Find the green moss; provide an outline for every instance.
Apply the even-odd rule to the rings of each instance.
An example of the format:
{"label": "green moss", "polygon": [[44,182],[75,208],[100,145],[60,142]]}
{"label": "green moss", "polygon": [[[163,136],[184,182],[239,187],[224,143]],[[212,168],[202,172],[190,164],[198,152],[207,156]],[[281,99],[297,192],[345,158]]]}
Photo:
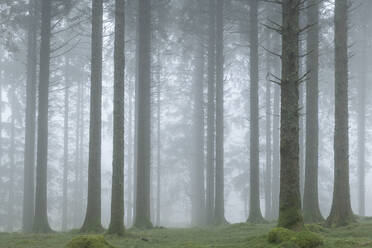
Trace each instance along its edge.
{"label": "green moss", "polygon": [[280,248],[299,248],[299,246],[293,242],[292,241],[288,241],[283,243],[280,245]]}
{"label": "green moss", "polygon": [[295,232],[285,228],[279,227],[271,230],[268,235],[268,240],[270,243],[274,243],[278,244],[283,242],[288,241],[295,235]]}
{"label": "green moss", "polygon": [[323,225],[317,224],[306,224],[305,226],[306,230],[311,231],[309,232],[322,233],[326,233],[330,231],[322,226]]}
{"label": "green moss", "polygon": [[287,242],[292,243],[296,245],[300,248],[313,248],[321,246],[323,243],[323,241],[321,237],[315,233],[306,230],[304,231],[296,232],[288,229],[282,228],[278,227],[280,228],[275,228],[269,232],[268,236],[268,240],[270,243],[281,244],[283,245]]}
{"label": "green moss", "polygon": [[71,240],[66,246],[66,248],[114,248],[113,246],[108,243],[102,235],[81,235],[83,236],[78,236]]}
{"label": "green moss", "polygon": [[302,232],[297,232],[294,237],[291,238],[291,241],[298,245],[301,248],[315,248],[320,246],[323,245],[323,241],[321,237],[315,233],[308,231],[300,231]]}

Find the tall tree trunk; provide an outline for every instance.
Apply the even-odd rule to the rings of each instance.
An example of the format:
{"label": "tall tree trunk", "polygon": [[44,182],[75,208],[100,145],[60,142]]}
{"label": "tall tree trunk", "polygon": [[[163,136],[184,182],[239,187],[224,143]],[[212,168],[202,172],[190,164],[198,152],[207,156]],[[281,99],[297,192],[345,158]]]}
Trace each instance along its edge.
{"label": "tall tree trunk", "polygon": [[133,128],[132,124],[133,120],[132,113],[133,115],[133,101],[132,97],[133,93],[132,87],[134,87],[132,85],[128,87],[128,98],[129,103],[128,108],[128,164],[127,168],[128,177],[127,175],[128,180],[127,187],[127,206],[126,210],[127,214],[126,215],[127,219],[126,224],[127,222],[127,226],[131,226],[133,219],[133,173],[133,139]]}
{"label": "tall tree trunk", "polygon": [[[271,108],[271,82],[269,78],[271,67],[271,62],[269,57],[267,55],[266,60],[267,65],[267,69],[268,75],[267,73],[266,88],[266,102],[265,106],[266,110],[266,158],[265,181],[265,219],[272,219],[272,184],[272,155],[271,132],[271,117],[272,113]],[[267,39],[268,48],[270,48],[270,36],[268,36]]]}
{"label": "tall tree trunk", "polygon": [[51,230],[48,222],[47,209],[47,165],[48,143],[48,106],[50,65],[50,47],[51,25],[51,2],[48,0],[42,0],[41,5],[41,34],[40,57],[39,89],[38,116],[37,158],[36,179],[35,211],[33,226],[33,232],[37,233],[50,232]]}
{"label": "tall tree trunk", "polygon": [[318,88],[319,54],[319,4],[317,0],[312,0],[308,2],[307,17],[309,26],[311,25],[307,35],[307,51],[309,54],[307,58],[307,71],[309,71],[309,78],[306,83],[306,139],[305,182],[303,200],[303,216],[305,222],[319,222],[323,220],[320,212],[318,196],[318,132],[319,134],[318,125]]}
{"label": "tall tree trunk", "polygon": [[195,58],[195,65],[193,83],[193,113],[192,154],[191,189],[192,187],[191,200],[192,213],[191,216],[191,224],[194,226],[202,226],[205,222],[205,197],[204,174],[204,166],[205,168],[204,159],[204,111],[203,104],[204,106],[203,84],[205,64],[204,49],[204,45],[202,40],[198,41]]}
{"label": "tall tree trunk", "polygon": [[[79,131],[80,139],[78,145],[79,145],[78,149],[79,155],[78,157],[79,161],[77,169],[78,174],[78,178],[80,178],[78,185],[78,199],[86,199],[86,196],[84,195],[84,191],[87,187],[87,180],[84,173],[85,165],[85,130],[85,121],[84,117],[85,117],[84,113],[85,105],[85,98],[86,86],[84,82],[82,80],[80,92],[80,96],[79,105],[80,103],[79,112],[80,112],[79,116],[80,120],[78,121],[79,125],[80,133]],[[78,208],[78,216],[79,216],[78,220],[77,220],[79,224],[83,222],[84,208],[84,201],[79,201]]]}
{"label": "tall tree trunk", "polygon": [[80,192],[80,180],[81,180],[79,171],[80,169],[80,150],[79,152],[81,126],[80,122],[81,108],[81,98],[82,84],[78,83],[77,91],[76,96],[77,94],[76,103],[76,124],[75,135],[76,139],[75,140],[75,156],[74,171],[73,204],[73,209],[72,213],[73,221],[73,226],[74,228],[78,228],[81,223],[79,223],[80,205],[80,200],[81,200],[79,192]]}
{"label": "tall tree trunk", "polygon": [[87,208],[84,223],[81,229],[82,232],[98,231],[102,231],[101,220],[101,130],[102,96],[102,42],[103,20],[103,5],[102,0],[92,0],[92,34],[91,39],[92,43],[91,50],[91,91],[90,95],[91,99],[90,104],[89,153],[88,178],[88,189]]}
{"label": "tall tree trunk", "polygon": [[275,85],[274,92],[274,100],[273,107],[274,105],[273,122],[273,160],[272,167],[273,165],[272,186],[272,219],[278,219],[279,215],[279,202],[280,180],[280,138],[279,140],[280,132],[280,94],[280,87]]}
{"label": "tall tree trunk", "polygon": [[349,148],[348,125],[348,40],[348,22],[348,0],[335,0],[335,15],[334,19],[335,29],[335,122],[334,145],[334,188],[331,212],[326,222],[327,226],[343,226],[355,221],[355,219],[351,208],[350,195],[349,172]]}
{"label": "tall tree trunk", "polygon": [[36,123],[35,124],[36,113],[36,97],[37,63],[37,34],[38,24],[36,0],[31,0],[29,3],[29,16],[27,36],[27,70],[26,103],[25,132],[24,164],[24,179],[23,202],[23,209],[22,228],[24,232],[31,232],[33,223],[34,211],[34,198],[35,178],[34,174],[35,166],[35,129]]}
{"label": "tall tree trunk", "polygon": [[124,37],[125,17],[125,13],[124,9],[125,5],[125,0],[115,0],[115,27],[114,62],[114,104],[113,144],[113,161],[112,184],[111,216],[111,219],[108,231],[110,234],[124,235],[124,73],[125,65],[124,49],[125,41]]}
{"label": "tall tree trunk", "polygon": [[280,194],[279,217],[278,226],[297,230],[303,228],[303,220],[301,212],[301,200],[299,180],[299,110],[299,29],[299,12],[301,5],[301,0],[282,0],[282,7],[283,22],[282,29],[282,69],[281,92],[281,118],[280,141]]}
{"label": "tall tree trunk", "polygon": [[250,92],[250,208],[248,221],[254,223],[259,223],[264,221],[260,207],[260,183],[259,176],[260,178],[259,165],[259,110],[258,87],[259,80],[258,41],[258,0],[252,0],[250,3],[250,70],[250,85],[251,83]]}
{"label": "tall tree trunk", "polygon": [[15,113],[16,109],[15,102],[15,87],[14,82],[13,82],[10,89],[10,99],[9,99],[11,107],[11,116],[10,137],[9,160],[9,168],[8,197],[7,226],[7,231],[9,232],[13,232],[14,227],[14,223],[15,215],[14,217],[15,198],[15,194],[14,190],[15,182],[14,183],[15,177],[15,163],[14,159],[15,159],[14,155],[15,149]]}
{"label": "tall tree trunk", "polygon": [[139,0],[138,13],[138,126],[137,143],[137,176],[136,209],[136,213],[134,226],[138,228],[151,228],[152,224],[150,218],[150,183],[151,129],[151,45],[151,2],[147,0]]}
{"label": "tall tree trunk", "polygon": [[68,206],[68,177],[69,167],[68,160],[69,146],[68,148],[69,141],[69,137],[68,133],[69,127],[69,80],[68,76],[69,70],[68,66],[69,66],[68,58],[65,58],[65,76],[64,74],[65,79],[64,100],[64,144],[63,151],[64,149],[63,160],[63,185],[62,189],[63,193],[62,198],[62,231],[66,231],[67,230],[68,220],[67,216]]}
{"label": "tall tree trunk", "polygon": [[224,0],[217,0],[216,5],[216,168],[215,177],[216,175],[215,184],[215,207],[214,224],[219,225],[227,223],[224,212],[224,143],[224,77],[224,57],[223,50],[224,52],[223,40],[223,18]]}
{"label": "tall tree trunk", "polygon": [[[161,200],[161,137],[161,105],[161,67],[160,62],[158,59],[159,67],[157,85],[157,138],[157,189],[157,195],[156,200],[157,198],[156,207],[156,226],[160,226],[161,216],[160,206]],[[158,54],[158,58],[160,57]]]}
{"label": "tall tree trunk", "polygon": [[216,60],[215,51],[215,0],[209,0],[209,23],[208,54],[208,89],[207,122],[207,166],[206,175],[207,179],[206,186],[206,224],[210,225],[213,224],[214,212],[214,203],[215,191],[214,187],[215,165],[215,70],[215,64]]}
{"label": "tall tree trunk", "polygon": [[365,159],[366,147],[366,95],[367,71],[368,71],[367,67],[368,63],[367,59],[368,43],[368,24],[365,24],[369,14],[369,8],[368,3],[363,3],[365,4],[361,10],[360,18],[361,32],[360,37],[361,41],[360,62],[360,66],[358,92],[358,154],[358,183],[359,181],[358,189],[359,211],[359,216],[365,216],[365,182],[366,164]]}

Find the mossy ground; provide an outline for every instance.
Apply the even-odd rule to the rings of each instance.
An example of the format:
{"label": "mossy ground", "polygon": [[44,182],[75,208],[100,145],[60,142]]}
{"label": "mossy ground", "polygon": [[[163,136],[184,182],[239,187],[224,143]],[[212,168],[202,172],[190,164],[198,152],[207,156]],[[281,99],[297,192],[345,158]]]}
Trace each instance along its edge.
{"label": "mossy ground", "polygon": [[[271,248],[288,247],[281,244],[272,244],[268,242],[268,233],[274,228],[274,224],[264,224],[260,225],[246,224],[235,224],[212,228],[168,229],[156,229],[141,231],[128,229],[125,237],[111,236],[106,235],[105,239],[116,248],[168,248],[172,247],[189,248],[262,248]],[[323,248],[357,248],[372,247],[372,220],[360,222],[343,228],[329,229],[316,225],[307,226],[308,229],[322,237],[324,241]],[[8,234],[4,233],[0,234],[0,248],[64,248],[74,238],[80,234],[72,233],[58,233],[42,235],[18,234]]]}

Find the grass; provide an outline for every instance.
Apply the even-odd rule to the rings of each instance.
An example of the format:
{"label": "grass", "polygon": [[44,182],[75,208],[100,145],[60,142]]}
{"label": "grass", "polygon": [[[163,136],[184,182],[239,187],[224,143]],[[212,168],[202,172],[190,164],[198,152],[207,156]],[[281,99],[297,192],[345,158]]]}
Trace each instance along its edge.
{"label": "grass", "polygon": [[[166,229],[154,229],[147,231],[132,230],[132,229],[127,230],[127,235],[123,238],[115,236],[105,236],[106,240],[111,244],[117,248],[166,248],[170,247],[191,248],[244,248],[268,248],[281,247],[280,245],[270,244],[267,240],[267,235],[274,226],[274,224],[253,225],[251,224],[236,224],[212,228]],[[370,220],[345,227],[333,229],[329,229],[316,225],[307,226],[311,231],[316,232],[324,239],[324,248],[357,248],[372,247],[372,221]],[[0,248],[64,248],[69,241],[79,235],[75,233],[59,233],[42,235],[30,234],[14,234],[0,233]]]}

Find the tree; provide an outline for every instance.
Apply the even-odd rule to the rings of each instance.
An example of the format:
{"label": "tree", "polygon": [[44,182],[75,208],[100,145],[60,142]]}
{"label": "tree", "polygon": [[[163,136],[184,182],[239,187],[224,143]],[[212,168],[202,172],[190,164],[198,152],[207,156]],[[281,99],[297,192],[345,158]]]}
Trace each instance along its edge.
{"label": "tree", "polygon": [[67,56],[65,57],[65,74],[64,78],[65,82],[64,97],[64,129],[63,162],[63,176],[62,199],[62,229],[64,232],[67,228],[68,216],[67,218],[68,206],[68,176],[69,166],[68,162],[69,142],[69,137],[68,133],[69,127],[69,87],[68,68],[69,64]]}
{"label": "tree", "polygon": [[279,217],[278,226],[297,230],[303,228],[303,220],[301,212],[301,200],[299,180],[299,86],[300,81],[299,74],[299,35],[300,31],[299,24],[299,13],[302,0],[282,0],[282,13],[283,23],[281,28],[282,38],[282,78],[280,83],[281,87],[281,116],[280,139],[280,190]]}
{"label": "tree", "polygon": [[147,0],[139,0],[138,11],[138,49],[138,66],[137,70],[138,76],[138,117],[137,128],[138,132],[136,136],[137,140],[137,151],[136,165],[137,169],[136,192],[136,213],[134,226],[138,228],[151,228],[152,224],[150,220],[150,176],[151,130],[151,126],[150,122],[151,118],[151,40],[151,2]]}
{"label": "tree", "polygon": [[35,133],[36,125],[35,121],[36,113],[36,91],[37,69],[37,28],[38,24],[36,0],[29,1],[29,18],[27,34],[27,66],[26,101],[25,134],[24,163],[24,182],[23,205],[23,211],[22,228],[24,232],[31,232],[32,230],[34,211],[34,196],[35,178],[34,174],[35,160]]}
{"label": "tree", "polygon": [[215,205],[214,220],[215,224],[219,225],[227,223],[225,218],[224,203],[224,84],[224,55],[223,53],[224,49],[223,40],[224,42],[223,33],[223,28],[224,0],[217,0],[216,5],[216,154],[215,191]]}
{"label": "tree", "polygon": [[215,0],[209,0],[209,6],[208,4],[209,11],[208,44],[208,97],[207,110],[207,158],[206,181],[206,224],[210,225],[213,224],[214,214],[214,207],[215,187],[214,189],[215,181],[215,123],[215,73],[216,69],[215,40]]}
{"label": "tree", "polygon": [[259,76],[258,59],[258,0],[252,0],[250,3],[250,41],[250,108],[250,205],[248,222],[256,223],[260,223],[264,221],[260,207],[260,184],[259,175],[260,177],[259,168],[259,110],[258,87]]}
{"label": "tree", "polygon": [[192,148],[192,158],[191,185],[192,193],[191,198],[192,212],[191,216],[192,220],[191,221],[192,225],[197,226],[204,224],[205,216],[205,199],[204,176],[204,114],[203,107],[204,103],[203,88],[203,84],[205,61],[203,40],[199,37],[197,44],[195,59],[195,65],[193,83],[193,128],[192,139],[193,143]]}
{"label": "tree", "polygon": [[334,183],[333,200],[330,214],[326,221],[327,226],[342,226],[347,225],[355,221],[355,218],[351,209],[349,175],[349,158],[348,113],[348,29],[347,25],[348,15],[348,0],[335,0],[335,14],[334,18],[335,32],[335,118],[334,141]]}
{"label": "tree", "polygon": [[307,12],[307,17],[309,28],[307,36],[307,52],[308,54],[306,64],[309,75],[306,85],[306,144],[305,167],[305,180],[303,200],[303,216],[305,222],[319,222],[323,220],[319,209],[318,190],[318,125],[318,78],[319,56],[319,4],[317,0],[308,1]]}
{"label": "tree", "polygon": [[101,220],[101,130],[102,96],[102,40],[103,18],[103,5],[102,0],[92,0],[92,30],[91,39],[92,43],[91,48],[91,73],[90,112],[89,145],[88,184],[88,198],[86,214],[84,223],[81,229],[82,232],[98,231],[102,231]]}
{"label": "tree", "polygon": [[47,163],[48,141],[48,105],[49,87],[50,65],[50,47],[51,25],[51,1],[47,0],[41,0],[41,33],[40,56],[39,88],[38,93],[39,98],[38,101],[38,116],[37,157],[36,180],[35,209],[35,213],[32,231],[36,233],[43,233],[51,231],[48,220],[47,211]]}
{"label": "tree", "polygon": [[125,65],[124,67],[125,60],[124,53],[125,37],[124,33],[125,21],[125,0],[115,0],[115,27],[114,62],[114,109],[113,144],[113,161],[112,184],[111,218],[108,233],[122,235],[124,234],[124,73]]}

